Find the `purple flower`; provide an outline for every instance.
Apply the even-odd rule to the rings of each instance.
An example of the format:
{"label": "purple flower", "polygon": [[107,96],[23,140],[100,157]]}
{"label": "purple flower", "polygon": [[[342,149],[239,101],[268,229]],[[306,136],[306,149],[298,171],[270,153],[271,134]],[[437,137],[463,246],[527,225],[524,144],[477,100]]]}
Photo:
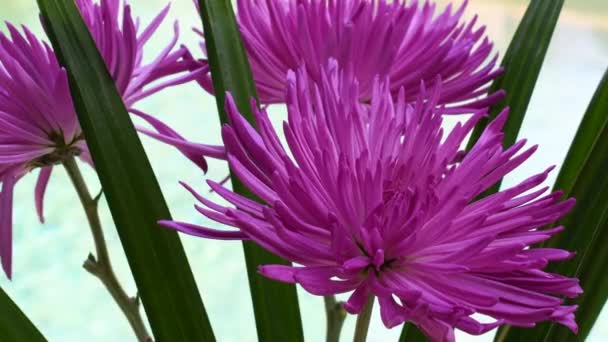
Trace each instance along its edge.
{"label": "purple flower", "polygon": [[[189,143],[179,134],[160,120],[133,107],[134,103],[166,88],[199,79],[210,71],[207,64],[194,61],[186,47],[182,46],[175,50],[179,34],[179,28],[177,20],[174,24],[174,38],[150,64],[143,64],[144,47],[166,17],[170,6],[166,6],[146,28],[138,30],[140,18],[133,19],[130,6],[121,0],[101,0],[98,4],[91,0],[76,0],[82,15],[103,57],[130,112],[145,120],[154,130],[140,126],[136,127],[142,133],[174,146],[203,170],[207,172],[207,163],[203,156],[208,156],[220,158],[224,156],[223,147]],[[205,155],[194,154],[192,144],[196,149],[205,148]]]}
{"label": "purple flower", "polygon": [[[320,80],[322,66],[331,58],[336,59],[340,65],[349,65],[360,83],[359,96],[363,102],[369,101],[375,76],[389,77],[391,81],[390,90],[395,97],[402,88],[407,101],[416,100],[420,80],[431,85],[441,76],[443,90],[437,103],[450,105],[442,112],[454,114],[471,112],[494,103],[505,95],[502,91],[487,96],[489,82],[503,71],[496,68],[496,56],[489,60],[493,44],[484,36],[485,27],[477,27],[475,18],[468,22],[462,20],[466,2],[455,11],[449,6],[441,13],[437,13],[435,4],[425,1],[423,5],[415,1],[353,0],[288,0],[284,1],[268,0],[238,0],[238,22],[259,94],[262,103],[283,103],[286,86],[285,78],[286,72],[304,65],[312,80]],[[211,90],[211,83],[207,75],[198,82],[207,90]]]}
{"label": "purple flower", "polygon": [[0,152],[0,181],[2,185],[2,191],[0,195],[0,257],[5,274],[11,278],[12,242],[12,215],[13,187],[18,180],[31,170],[41,168],[35,191],[35,200],[38,216],[43,222],[43,198],[53,165],[78,154],[86,161],[91,161],[73,106],[66,72],[59,64],[51,48],[47,44],[41,43],[26,27],[22,36],[13,25],[8,24],[10,39],[0,32]]}
{"label": "purple flower", "polygon": [[[43,222],[43,199],[53,166],[75,155],[93,165],[72,103],[66,70],[60,66],[52,49],[36,38],[26,27],[22,36],[14,26],[8,24],[10,38],[0,32],[0,181],[2,188],[0,195],[0,257],[3,269],[10,279],[12,272],[12,213],[13,189],[16,182],[30,171],[40,168],[35,194],[36,207],[39,218]],[[143,47],[157,29],[168,11],[168,6],[143,30],[138,29],[138,19],[133,20],[129,7],[118,0],[103,0],[97,5],[91,0],[77,0],[77,3],[123,99],[130,111],[144,117],[148,115],[132,107],[136,102],[167,87],[190,81],[198,77],[198,73],[207,73],[204,69],[191,72],[192,63],[183,58],[188,51],[184,48],[174,49],[177,38],[177,25],[174,38],[151,63],[143,64]]]}
{"label": "purple flower", "polygon": [[[564,306],[561,296],[575,297],[582,292],[577,280],[542,271],[548,262],[569,259],[573,254],[563,250],[531,247],[564,228],[540,229],[558,219],[572,208],[574,199],[562,201],[560,192],[546,194],[548,187],[538,188],[552,168],[528,178],[517,185],[477,201],[476,197],[529,158],[537,147],[524,148],[524,139],[506,150],[502,146],[502,127],[507,117],[507,110],[490,124],[472,150],[465,155],[459,150],[467,135],[486,112],[478,111],[467,121],[457,125],[447,134],[443,133],[440,85],[429,90],[421,85],[419,100],[409,104],[404,90],[394,99],[387,79],[374,81],[370,105],[358,102],[359,85],[350,71],[339,71],[333,60],[320,74],[318,83],[311,82],[305,69],[287,75],[287,97],[288,119],[283,126],[286,143],[282,143],[265,110],[254,110],[259,133],[239,113],[231,97],[225,103],[231,124],[223,127],[222,134],[231,168],[248,189],[267,204],[260,204],[209,181],[210,187],[233,206],[225,207],[203,197],[186,185],[201,203],[195,208],[205,216],[217,222],[238,228],[234,231],[222,231],[182,222],[162,222],[166,226],[193,235],[217,239],[251,240],[268,250],[293,262],[296,266],[264,265],[258,270],[266,277],[288,283],[297,283],[314,295],[325,295],[352,292],[344,307],[351,313],[359,313],[369,296],[375,296],[380,304],[381,318],[388,328],[408,321],[415,323],[434,341],[452,341],[454,327],[472,334],[482,334],[502,324],[528,327],[545,320],[558,322],[576,331],[574,316],[575,306]],[[496,319],[493,323],[480,323],[473,316],[476,312]]]}
{"label": "purple flower", "polygon": [[175,49],[179,34],[179,29],[177,20],[174,24],[174,36],[160,54],[147,64],[143,62],[144,48],[146,44],[156,31],[167,15],[170,7],[168,4],[145,28],[140,29],[140,19],[132,17],[130,6],[123,0],[101,0],[98,4],[91,0],[75,0],[78,6],[85,22],[88,27],[126,105],[130,110],[136,102],[168,87],[188,82],[193,80],[208,72],[208,66],[203,66],[190,73],[194,67],[193,62],[183,58],[190,55],[184,46]]}

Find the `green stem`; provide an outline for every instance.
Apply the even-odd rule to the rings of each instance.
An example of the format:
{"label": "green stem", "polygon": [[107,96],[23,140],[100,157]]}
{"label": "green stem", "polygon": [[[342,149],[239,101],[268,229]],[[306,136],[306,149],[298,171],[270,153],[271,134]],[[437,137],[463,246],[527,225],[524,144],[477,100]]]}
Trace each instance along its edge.
{"label": "green stem", "polygon": [[62,162],[77,192],[87,217],[94,241],[96,250],[96,257],[91,254],[88,257],[83,266],[87,271],[99,279],[103,284],[126,317],[139,341],[151,341],[152,339],[147,331],[145,324],[140,313],[139,301],[138,297],[129,297],[126,292],[118,280],[112,267],[108,250],[98,213],[98,197],[93,199],[73,156]]}
{"label": "green stem", "polygon": [[368,299],[366,304],[362,311],[358,316],[356,323],[355,332],[353,342],[365,342],[367,337],[374,301],[374,296],[370,296]]}
{"label": "green stem", "polygon": [[326,311],[327,327],[326,342],[339,342],[341,332],[344,321],[346,317],[346,312],[343,307],[341,302],[337,302],[335,296],[331,295],[324,297],[325,307]]}

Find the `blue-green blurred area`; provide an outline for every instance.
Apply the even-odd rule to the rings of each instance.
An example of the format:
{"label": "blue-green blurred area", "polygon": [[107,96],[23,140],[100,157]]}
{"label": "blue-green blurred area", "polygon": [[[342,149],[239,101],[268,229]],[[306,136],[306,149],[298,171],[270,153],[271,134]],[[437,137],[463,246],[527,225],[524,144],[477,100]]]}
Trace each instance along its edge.
{"label": "blue-green blurred area", "polygon": [[[0,275],[0,283],[51,341],[128,341],[133,339],[128,324],[99,282],[81,268],[84,259],[93,248],[85,218],[64,171],[58,167],[52,177],[45,204],[46,224],[42,225],[36,219],[33,198],[35,175],[26,176],[16,187],[14,214],[14,280],[10,282]],[[535,156],[506,180],[507,185],[562,161],[590,98],[603,72],[608,65],[608,0],[567,0],[520,135],[541,146]],[[255,328],[241,246],[239,242],[220,242],[184,237],[182,237],[214,328],[218,341],[256,341]],[[175,127],[187,137],[200,142],[220,143],[219,126],[214,99],[194,84],[172,89],[142,102],[138,107],[153,114]],[[205,178],[220,180],[228,173],[225,163],[212,160],[207,177],[172,149],[148,138],[142,138],[175,219],[212,225],[195,212],[192,198],[176,181],[183,180],[206,193]],[[480,22],[486,25],[499,53],[504,51],[525,9],[527,0],[471,0],[466,14],[470,17],[478,13]],[[195,55],[200,55],[198,36],[191,31],[191,27],[200,25],[191,0],[174,0],[169,18],[153,38],[146,54],[150,58],[170,41],[172,34],[172,21],[179,19],[181,30],[180,42],[190,47]],[[29,26],[35,33],[42,34],[35,0],[0,0],[0,19]],[[322,299],[300,292],[300,304],[303,312],[306,340],[323,341],[325,325]],[[133,294],[134,284],[105,202],[100,208],[117,273]],[[131,0],[133,12],[147,22],[164,6],[165,0]],[[376,311],[370,334],[370,341],[395,341],[399,334],[399,329],[388,330],[383,327]],[[608,310],[604,310],[589,338],[590,341],[608,341]],[[491,341],[493,334],[474,337],[459,333],[459,341]],[[352,339],[354,317],[349,317],[345,326],[344,341]],[[83,166],[94,192],[100,187],[90,168]],[[284,118],[284,108],[274,107],[276,124]],[[555,179],[555,172],[549,182]]]}

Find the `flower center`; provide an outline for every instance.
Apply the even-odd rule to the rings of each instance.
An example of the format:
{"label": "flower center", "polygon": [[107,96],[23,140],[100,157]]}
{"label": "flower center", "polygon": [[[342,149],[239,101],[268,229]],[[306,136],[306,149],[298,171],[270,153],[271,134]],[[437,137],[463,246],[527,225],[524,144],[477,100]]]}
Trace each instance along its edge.
{"label": "flower center", "polygon": [[55,142],[55,150],[50,153],[37,158],[31,161],[28,165],[31,169],[55,165],[63,163],[66,160],[72,157],[80,155],[81,151],[79,147],[75,145],[79,140],[83,139],[82,135],[75,137],[70,143],[66,144],[63,139],[62,135],[57,134],[53,134],[49,137]]}
{"label": "flower center", "polygon": [[373,254],[368,253],[363,246],[357,243],[363,255],[353,258],[345,262],[343,266],[349,271],[363,272],[372,271],[377,275],[393,266],[393,265],[398,259],[386,257],[384,249],[376,249]]}

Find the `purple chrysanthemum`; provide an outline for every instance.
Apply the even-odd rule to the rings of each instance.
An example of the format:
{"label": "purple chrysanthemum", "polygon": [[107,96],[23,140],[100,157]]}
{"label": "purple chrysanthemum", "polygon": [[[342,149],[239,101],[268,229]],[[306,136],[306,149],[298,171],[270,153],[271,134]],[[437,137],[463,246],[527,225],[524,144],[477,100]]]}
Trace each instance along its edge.
{"label": "purple chrysanthemum", "polygon": [[[489,82],[503,71],[496,68],[496,57],[489,60],[493,45],[484,35],[485,27],[476,27],[476,17],[467,23],[462,20],[466,2],[454,12],[449,5],[442,13],[438,14],[434,3],[402,0],[391,2],[382,0],[238,0],[238,22],[249,59],[261,102],[266,104],[283,103],[286,86],[285,78],[287,71],[304,65],[312,80],[319,80],[322,66],[331,58],[336,59],[340,65],[349,65],[360,83],[359,96],[362,101],[370,101],[374,76],[391,77],[390,91],[395,97],[402,88],[407,101],[416,100],[420,80],[431,86],[441,75],[443,91],[437,103],[450,105],[443,112],[455,114],[470,112],[488,106],[504,96],[502,91],[486,97]],[[211,90],[211,83],[207,76],[199,82],[206,90]]]}
{"label": "purple chrysanthemum", "polygon": [[174,37],[154,60],[147,64],[143,62],[144,47],[167,16],[170,6],[168,5],[155,17],[147,27],[140,29],[140,19],[132,17],[130,6],[124,0],[102,0],[97,3],[92,0],[75,0],[78,6],[85,22],[88,27],[126,105],[131,109],[133,104],[140,100],[168,87],[188,82],[207,72],[208,68],[204,66],[192,72],[193,66],[192,61],[183,59],[190,54],[184,46],[176,48],[179,32],[177,20],[174,24]]}
{"label": "purple chrysanthemum", "polygon": [[158,56],[149,64],[143,64],[143,48],[167,16],[170,6],[168,4],[145,29],[139,30],[139,18],[132,18],[130,6],[124,0],[102,0],[96,3],[92,0],[75,0],[78,6],[85,22],[89,28],[98,48],[103,56],[107,66],[114,78],[117,87],[130,111],[150,124],[156,131],[138,126],[140,132],[161,141],[171,143],[185,155],[202,169],[207,171],[207,164],[204,156],[223,157],[223,148],[199,144],[195,147],[207,147],[205,156],[191,153],[191,143],[187,142],[175,131],[158,119],[133,107],[136,102],[166,88],[199,79],[209,72],[208,65],[193,60],[187,48],[183,46],[175,49],[179,34],[178,22],[174,22],[174,37]]}
{"label": "purple chrysanthemum", "polygon": [[[287,76],[288,119],[283,126],[287,146],[281,142],[265,111],[253,109],[259,133],[239,113],[230,96],[225,106],[231,123],[223,127],[222,134],[231,168],[244,184],[267,204],[257,203],[210,181],[211,188],[235,207],[224,207],[206,199],[186,185],[201,203],[196,209],[210,219],[240,229],[236,231],[221,231],[183,222],[162,222],[167,226],[189,234],[216,239],[252,240],[268,250],[294,262],[295,266],[263,265],[260,274],[275,280],[298,284],[314,295],[328,295],[354,291],[344,306],[350,313],[359,313],[370,295],[378,298],[383,323],[390,328],[406,321],[412,321],[434,341],[452,341],[454,327],[472,334],[481,334],[501,324],[529,327],[545,319],[558,322],[576,331],[574,316],[575,306],[564,306],[561,296],[575,297],[582,292],[577,280],[542,271],[548,262],[568,259],[573,255],[563,249],[531,248],[564,228],[540,229],[558,219],[572,208],[574,199],[562,201],[560,192],[545,194],[547,187],[538,188],[552,168],[535,175],[512,187],[475,202],[477,196],[524,162],[536,150],[536,146],[525,149],[523,140],[503,150],[501,129],[507,117],[506,110],[490,124],[472,150],[464,156],[459,149],[468,134],[485,112],[479,111],[463,124],[458,124],[447,136],[443,135],[439,87],[427,91],[422,85],[418,101],[409,104],[403,90],[395,101],[387,80],[374,82],[370,105],[358,102],[359,85],[348,72],[340,72],[333,60],[321,73],[319,83],[312,83],[303,69]],[[496,319],[493,323],[481,323],[471,316],[477,312]]]}
{"label": "purple chrysanthemum", "polygon": [[0,181],[2,185],[2,191],[0,195],[0,257],[4,271],[10,278],[12,273],[12,215],[13,187],[20,178],[35,168],[41,168],[35,191],[35,203],[40,220],[43,221],[43,198],[53,165],[75,155],[80,155],[85,161],[91,161],[72,103],[66,70],[59,65],[54,53],[48,45],[40,42],[25,26],[23,37],[13,25],[8,24],[10,39],[0,32],[0,151]]}
{"label": "purple chrysanthemum", "polygon": [[[60,66],[52,49],[36,37],[26,27],[22,36],[14,26],[8,24],[10,38],[0,32],[0,181],[2,188],[0,195],[0,257],[3,269],[10,279],[12,272],[12,213],[13,189],[16,182],[27,173],[37,168],[41,169],[35,191],[35,202],[39,219],[43,221],[43,198],[54,165],[77,155],[90,164],[92,163],[72,102],[66,71]],[[142,64],[143,47],[158,27],[167,13],[167,7],[144,30],[138,30],[138,20],[131,17],[129,6],[118,0],[103,0],[97,5],[91,0],[76,0],[80,10],[128,108],[136,114],[145,115],[132,107],[136,102],[167,87],[189,81],[197,77],[197,72],[207,72],[203,70],[190,72],[192,62],[183,60],[186,48],[174,49],[177,37],[177,30],[175,37],[161,54],[150,64]]]}

